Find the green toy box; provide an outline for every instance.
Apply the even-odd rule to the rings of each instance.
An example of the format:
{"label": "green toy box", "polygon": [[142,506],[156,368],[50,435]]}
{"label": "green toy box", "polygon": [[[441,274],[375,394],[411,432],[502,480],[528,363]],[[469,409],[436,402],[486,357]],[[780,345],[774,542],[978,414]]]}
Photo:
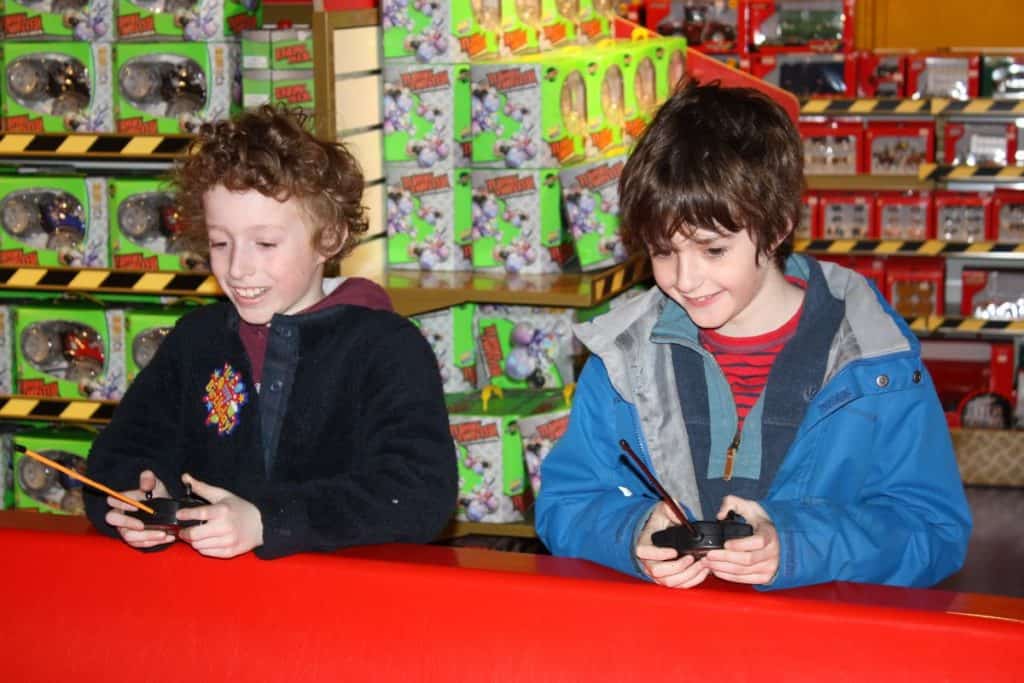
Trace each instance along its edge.
{"label": "green toy box", "polygon": [[312,70],[314,66],[314,52],[312,32],[309,26],[295,26],[287,28],[279,28],[275,25],[266,25],[261,29],[243,31],[241,35],[241,57],[243,69],[267,70],[279,71],[286,70]]}
{"label": "green toy box", "polygon": [[130,384],[138,374],[152,359],[163,340],[175,325],[178,319],[190,309],[178,307],[153,307],[149,308],[130,309],[125,312],[125,334],[126,340],[125,351],[126,383]]}
{"label": "green toy box", "polygon": [[161,180],[149,178],[115,178],[109,180],[110,196],[110,263],[114,268],[134,270],[187,271],[207,272],[209,268],[203,256],[187,248],[182,237],[182,227],[172,191]]}
{"label": "green toy box", "polygon": [[148,135],[161,134],[195,133],[202,123],[226,118],[241,109],[241,72],[239,66],[239,47],[237,43],[212,42],[208,43],[126,43],[117,45],[115,68],[117,81],[115,126],[119,133]]}
{"label": "green toy box", "polygon": [[518,422],[518,429],[522,443],[526,471],[534,498],[540,493],[541,481],[541,467],[544,460],[568,428],[571,406],[568,394],[563,391],[543,391],[534,396],[525,408]]}
{"label": "green toy box", "polygon": [[11,306],[0,303],[0,395],[9,395],[13,393],[14,381],[13,360],[14,356],[13,339],[13,312]]}
{"label": "green toy box", "polygon": [[619,207],[618,184],[627,156],[624,150],[597,160],[561,169],[559,173],[561,181],[566,228],[572,238],[575,251],[580,267],[584,271],[601,269],[624,261],[628,255],[619,235]]}
{"label": "green toy box", "polygon": [[386,162],[412,162],[423,168],[460,168],[471,164],[470,106],[471,102],[470,69],[468,64],[397,64],[385,63],[384,70],[383,125],[384,143],[384,158]]}
{"label": "green toy box", "polygon": [[472,65],[472,161],[475,166],[516,168],[553,168],[584,159],[589,125],[587,88],[585,75],[588,62],[579,51],[569,54],[563,52]]}
{"label": "green toy box", "polygon": [[651,59],[655,67],[655,95],[657,107],[665,102],[685,75],[686,67],[686,39],[674,35],[673,37],[660,37],[633,43],[636,47],[635,51],[638,56],[645,55]]}
{"label": "green toy box", "polygon": [[0,14],[3,18],[3,30],[1,35],[8,40],[19,39],[71,40],[97,42],[108,42],[113,40],[114,19],[112,3],[107,0],[89,0],[85,2],[69,2],[65,0],[44,0],[40,2],[29,0],[9,0],[4,7],[0,3]]}
{"label": "green toy box", "polygon": [[574,381],[572,356],[573,352],[572,310],[545,307],[479,305],[475,321],[478,348],[477,355],[478,368],[477,375],[480,386],[494,385],[502,389],[559,389]]}
{"label": "green toy box", "polygon": [[557,170],[517,170],[472,170],[471,236],[473,269],[478,271],[516,274],[560,272],[569,255],[570,246],[563,229],[561,207],[561,193]]}
{"label": "green toy box", "polygon": [[[41,512],[68,515],[84,515],[84,485],[68,475],[45,465],[16,450],[13,454],[13,500],[15,508],[36,510]],[[14,436],[14,442],[83,475],[86,471],[86,461],[96,434],[88,430],[68,428],[48,428],[20,433]]]}
{"label": "green toy box", "polygon": [[118,309],[103,309],[84,304],[51,302],[46,304],[26,304],[17,306],[14,317],[15,355],[14,359],[17,394],[41,397],[88,398],[108,400],[120,399],[126,387],[124,350],[125,330],[124,310]]}
{"label": "green toy box", "polygon": [[3,46],[4,77],[2,87],[3,127],[7,132],[30,133],[57,132],[112,132],[114,128],[114,90],[112,82],[112,46],[108,43],[57,42],[47,43],[6,41]]}
{"label": "green toy box", "polygon": [[473,303],[458,305],[442,310],[410,317],[410,321],[417,326],[430,345],[436,355],[445,393],[467,392],[477,387],[476,357],[476,340],[474,335],[473,320],[476,308]]}
{"label": "green toy box", "polygon": [[624,88],[623,93],[624,97],[622,114],[623,142],[628,146],[634,145],[652,119],[659,105],[657,87],[657,68],[654,57],[658,50],[653,49],[643,49],[643,43],[629,40],[609,41],[598,43],[598,48],[612,54],[622,71]]}
{"label": "green toy box", "polygon": [[456,63],[497,56],[501,30],[501,12],[497,1],[478,3],[474,0],[450,0],[446,2],[431,2],[427,0],[384,0],[380,6],[384,59],[389,60],[415,61],[421,63]]}
{"label": "green toy box", "polygon": [[243,105],[244,109],[255,109],[271,103],[273,95],[273,72],[268,69],[243,69],[242,76]]}
{"label": "green toy box", "polygon": [[271,103],[287,105],[289,109],[299,109],[313,117],[315,108],[315,79],[313,70],[286,70],[282,71],[274,70],[272,74],[272,80]]}
{"label": "green toy box", "polygon": [[470,172],[461,170],[426,170],[411,164],[391,164],[386,167],[387,196],[386,203],[387,259],[388,267],[400,269],[437,270],[471,270],[472,264],[458,240],[454,230],[471,225],[472,189]]}
{"label": "green toy box", "polygon": [[0,176],[0,265],[103,267],[108,266],[108,211],[107,182],[105,178]]}
{"label": "green toy box", "polygon": [[117,35],[119,41],[132,40],[158,40],[212,42],[240,36],[245,30],[258,28],[262,23],[262,3],[258,0],[117,0]]}
{"label": "green toy box", "polygon": [[506,392],[503,396],[491,394],[485,402],[483,392],[451,394],[446,396],[451,434],[455,443],[459,481],[459,493],[456,519],[473,522],[505,523],[522,521],[525,507],[524,494],[526,490],[522,443],[515,426],[528,395],[521,392]]}
{"label": "green toy box", "polygon": [[[581,39],[589,43],[598,43],[613,36],[614,19],[617,15],[614,8],[616,3],[607,0],[578,0],[580,21],[579,22],[579,34]],[[565,0],[569,3],[574,0]]]}
{"label": "green toy box", "polygon": [[592,47],[586,50],[587,58],[585,74],[587,95],[588,127],[588,135],[586,143],[586,156],[590,158],[602,155],[614,148],[622,145],[623,139],[626,104],[626,84],[624,76],[624,60],[617,51]]}
{"label": "green toy box", "polygon": [[500,0],[502,34],[501,38],[500,55],[508,56],[541,52],[577,43],[577,21],[579,17],[579,3],[571,0]]}

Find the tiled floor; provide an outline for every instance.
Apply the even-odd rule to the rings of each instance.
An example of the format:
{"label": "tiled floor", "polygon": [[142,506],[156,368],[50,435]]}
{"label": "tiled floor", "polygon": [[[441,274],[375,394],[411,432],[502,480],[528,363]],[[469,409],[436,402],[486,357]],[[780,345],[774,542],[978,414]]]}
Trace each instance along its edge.
{"label": "tiled floor", "polygon": [[960,591],[994,594],[1024,598],[1024,488],[968,487],[967,493],[974,520],[974,527],[969,545],[967,559],[962,570],[937,587]]}

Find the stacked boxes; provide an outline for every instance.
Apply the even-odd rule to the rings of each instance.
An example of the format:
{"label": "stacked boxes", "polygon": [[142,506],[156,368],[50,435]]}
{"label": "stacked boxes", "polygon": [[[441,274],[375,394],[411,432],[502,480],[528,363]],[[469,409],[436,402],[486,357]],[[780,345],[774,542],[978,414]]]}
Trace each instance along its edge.
{"label": "stacked boxes", "polygon": [[309,27],[287,27],[268,26],[257,30],[247,30],[242,33],[241,58],[243,73],[244,108],[251,108],[266,104],[282,104],[307,111],[311,116],[315,108],[315,92],[313,66],[313,47],[312,32]]}

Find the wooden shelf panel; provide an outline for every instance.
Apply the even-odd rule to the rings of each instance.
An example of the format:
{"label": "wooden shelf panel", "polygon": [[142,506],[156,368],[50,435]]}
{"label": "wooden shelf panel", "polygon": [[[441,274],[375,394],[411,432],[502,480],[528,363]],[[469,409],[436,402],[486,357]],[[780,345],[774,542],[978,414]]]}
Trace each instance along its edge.
{"label": "wooden shelf panel", "polygon": [[445,528],[439,537],[441,539],[456,538],[473,535],[479,535],[524,538],[537,538],[533,524],[527,522],[517,523],[493,523],[471,522],[452,520]]}
{"label": "wooden shelf panel", "polygon": [[13,289],[63,292],[76,291],[111,293],[152,294],[178,296],[218,296],[221,292],[212,274],[163,271],[135,271],[85,268],[71,268],[36,266],[0,266],[0,289]]}
{"label": "wooden shelf panel", "polygon": [[[841,175],[824,175],[806,174],[805,178],[807,189],[813,191],[886,191],[931,190],[936,189],[936,183],[925,175],[921,176],[853,174]],[[932,172],[933,168],[928,166],[927,173]]]}

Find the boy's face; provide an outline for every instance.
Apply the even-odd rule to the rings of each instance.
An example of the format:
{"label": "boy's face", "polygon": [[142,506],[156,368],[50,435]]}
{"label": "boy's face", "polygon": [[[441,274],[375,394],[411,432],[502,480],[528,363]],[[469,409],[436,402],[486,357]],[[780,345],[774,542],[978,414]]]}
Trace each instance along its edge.
{"label": "boy's face", "polygon": [[209,240],[211,268],[221,288],[234,305],[242,319],[252,324],[268,324],[275,313],[288,314],[298,313],[323,298],[322,286],[324,257],[314,247],[312,241],[313,230],[299,200],[293,199],[283,202],[265,196],[254,190],[233,193],[220,184],[204,194],[203,200]]}
{"label": "boy's face", "polygon": [[758,335],[772,330],[762,328],[773,324],[775,319],[771,312],[771,295],[764,285],[770,273],[779,274],[773,260],[765,255],[756,260],[756,248],[747,231],[720,234],[701,228],[690,239],[679,232],[672,238],[672,251],[662,254],[651,253],[652,268],[656,283],[666,294],[681,306],[699,328],[716,330],[724,335],[741,337]]}

